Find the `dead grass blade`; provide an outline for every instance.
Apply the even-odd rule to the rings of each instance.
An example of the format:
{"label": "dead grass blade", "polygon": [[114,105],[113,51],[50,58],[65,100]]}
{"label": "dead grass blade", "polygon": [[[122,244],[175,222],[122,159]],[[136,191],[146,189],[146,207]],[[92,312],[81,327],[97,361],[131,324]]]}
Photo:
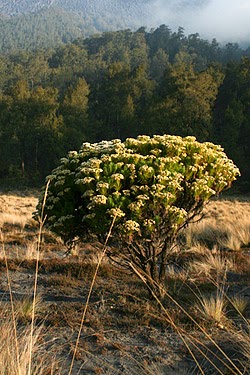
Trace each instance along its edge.
{"label": "dead grass blade", "polygon": [[34,283],[33,298],[33,302],[31,318],[30,337],[29,363],[28,374],[29,375],[31,375],[32,354],[33,346],[33,337],[35,318],[35,311],[37,294],[38,274],[40,255],[40,250],[42,234],[42,231],[46,217],[44,217],[44,211],[50,180],[48,180],[45,191],[43,201],[41,213],[41,215],[39,218],[39,228],[37,244],[36,259],[35,278]]}
{"label": "dead grass blade", "polygon": [[109,229],[109,231],[107,235],[106,240],[104,244],[102,253],[101,253],[97,264],[95,270],[89,290],[89,291],[85,305],[83,312],[76,342],[69,371],[68,375],[71,375],[72,373],[74,363],[77,350],[79,343],[80,338],[84,322],[90,299],[96,279],[98,271],[100,267],[102,260],[104,257],[106,253],[107,249],[107,245],[112,232],[113,227],[115,223],[116,217],[115,215]]}

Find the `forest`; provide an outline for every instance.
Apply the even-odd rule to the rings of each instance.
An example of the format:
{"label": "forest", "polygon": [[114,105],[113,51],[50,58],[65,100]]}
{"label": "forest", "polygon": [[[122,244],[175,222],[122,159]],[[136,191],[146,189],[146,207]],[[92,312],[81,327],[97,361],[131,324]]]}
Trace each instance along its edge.
{"label": "forest", "polygon": [[230,43],[222,46],[214,39],[210,41],[200,38],[199,34],[186,35],[181,27],[174,33],[166,25],[162,25],[149,31],[142,27],[136,31],[126,30],[105,33],[85,38],[81,37],[72,42],[56,47],[33,51],[23,50],[1,53],[0,58],[0,179],[2,184],[8,185],[16,183],[20,184],[37,185],[41,184],[46,176],[69,150],[78,150],[83,142],[94,142],[116,138],[124,139],[142,134],[172,134],[184,136],[193,135],[200,141],[211,141],[223,146],[227,154],[241,170],[240,184],[242,189],[249,187],[250,173],[248,160],[250,153],[250,48],[242,49],[238,44]]}
{"label": "forest", "polygon": [[121,29],[131,28],[135,30],[142,24],[146,23],[150,14],[152,15],[152,9],[147,5],[152,0],[138,0],[135,2],[131,0],[101,0],[61,0],[24,0],[20,1],[0,1],[0,48],[2,52],[8,52],[22,49],[29,50],[37,50],[43,48],[54,48],[59,45],[67,44],[79,37],[87,37],[94,34]]}

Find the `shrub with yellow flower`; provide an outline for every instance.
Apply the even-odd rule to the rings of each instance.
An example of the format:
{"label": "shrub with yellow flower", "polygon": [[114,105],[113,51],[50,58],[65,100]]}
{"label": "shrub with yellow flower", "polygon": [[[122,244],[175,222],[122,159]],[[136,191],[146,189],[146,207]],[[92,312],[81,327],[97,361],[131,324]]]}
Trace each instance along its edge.
{"label": "shrub with yellow flower", "polygon": [[[135,139],[129,138],[123,142],[119,140],[107,141],[92,144],[84,143],[78,152],[70,152],[67,157],[62,159],[60,164],[46,180],[50,180],[45,208],[47,220],[46,225],[63,238],[65,242],[70,244],[76,238],[84,240],[93,234],[103,241],[109,230],[111,223],[115,219],[112,236],[121,246],[120,256],[123,264],[132,265],[146,275],[149,288],[160,293],[160,288],[155,288],[165,282],[167,257],[171,252],[176,240],[177,235],[194,217],[200,213],[205,203],[224,189],[229,187],[239,174],[238,168],[229,160],[221,147],[208,142],[200,143],[193,137],[183,137],[166,135],[139,136]],[[42,198],[37,206],[37,215],[42,211]]]}

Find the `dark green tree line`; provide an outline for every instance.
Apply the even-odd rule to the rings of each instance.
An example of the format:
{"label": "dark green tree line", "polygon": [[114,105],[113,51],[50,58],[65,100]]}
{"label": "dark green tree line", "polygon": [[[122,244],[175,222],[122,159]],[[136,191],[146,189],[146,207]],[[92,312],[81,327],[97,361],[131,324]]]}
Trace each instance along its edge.
{"label": "dark green tree line", "polygon": [[216,100],[214,116],[214,137],[216,141],[222,144],[230,157],[233,158],[240,168],[244,178],[250,180],[249,156],[250,154],[250,60],[244,57],[240,63],[235,63],[235,62],[228,64],[225,74],[225,78],[221,86]]}
{"label": "dark green tree line", "polygon": [[40,51],[35,53],[23,51],[14,54],[0,55],[0,144],[1,148],[0,171],[0,178],[17,178],[41,181],[67,151],[78,149],[83,141],[95,142],[104,139],[135,137],[139,134],[159,134],[194,135],[201,141],[213,141],[222,144],[229,156],[239,165],[244,178],[249,178],[248,156],[249,152],[249,114],[250,61],[247,55],[239,61],[240,49],[230,45],[221,48],[215,40],[211,42],[203,40],[196,34],[186,37],[182,28],[173,34],[167,26],[163,25],[157,29],[147,32],[144,27],[135,32],[127,30],[99,35],[86,39],[79,39],[73,43],[55,49]]}

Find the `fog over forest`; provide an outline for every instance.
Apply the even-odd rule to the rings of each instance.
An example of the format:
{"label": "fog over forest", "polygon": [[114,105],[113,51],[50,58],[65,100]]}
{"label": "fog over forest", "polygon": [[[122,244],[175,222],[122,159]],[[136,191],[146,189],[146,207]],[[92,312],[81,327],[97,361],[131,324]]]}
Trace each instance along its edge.
{"label": "fog over forest", "polygon": [[201,36],[210,39],[215,38],[221,42],[249,42],[250,38],[250,25],[249,21],[250,17],[250,0],[172,0],[168,1],[164,0],[154,0],[155,14],[155,20],[156,24],[164,23],[173,29],[177,29],[179,25],[185,28],[185,33],[189,34],[198,32]]}

